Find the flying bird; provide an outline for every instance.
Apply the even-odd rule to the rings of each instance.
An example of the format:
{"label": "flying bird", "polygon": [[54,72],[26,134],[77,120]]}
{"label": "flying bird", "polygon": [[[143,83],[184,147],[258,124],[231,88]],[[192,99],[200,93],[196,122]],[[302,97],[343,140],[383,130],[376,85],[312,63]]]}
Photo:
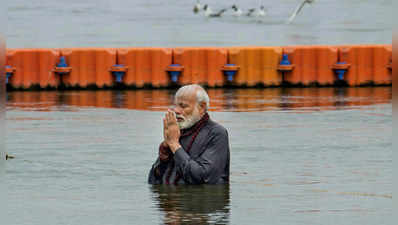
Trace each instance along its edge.
{"label": "flying bird", "polygon": [[311,4],[315,2],[315,0],[305,0],[299,4],[296,8],[292,14],[289,18],[287,22],[287,24],[290,24],[300,12],[305,5],[306,4]]}

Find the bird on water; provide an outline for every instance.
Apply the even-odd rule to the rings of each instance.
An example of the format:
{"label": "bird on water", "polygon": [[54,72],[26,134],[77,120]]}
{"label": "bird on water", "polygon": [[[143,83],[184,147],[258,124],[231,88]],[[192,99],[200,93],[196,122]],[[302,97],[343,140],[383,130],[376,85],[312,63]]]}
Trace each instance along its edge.
{"label": "bird on water", "polygon": [[246,16],[251,17],[262,17],[266,15],[266,10],[264,6],[260,6],[260,7],[258,10],[257,8],[253,8],[249,9],[247,13],[246,12]]}
{"label": "bird on water", "polygon": [[204,12],[204,15],[207,17],[221,17],[223,13],[227,11],[227,9],[222,9],[217,12],[218,13],[213,13],[213,12],[209,6],[206,3],[203,8]]}
{"label": "bird on water", "polygon": [[199,13],[199,12],[202,8],[201,3],[200,5],[200,0],[197,0],[196,4],[194,6],[193,11],[195,14]]}
{"label": "bird on water", "polygon": [[242,15],[243,11],[234,4],[231,8],[233,9],[233,16],[238,17],[240,17]]}
{"label": "bird on water", "polygon": [[14,159],[16,157],[6,154],[6,160],[10,159]]}

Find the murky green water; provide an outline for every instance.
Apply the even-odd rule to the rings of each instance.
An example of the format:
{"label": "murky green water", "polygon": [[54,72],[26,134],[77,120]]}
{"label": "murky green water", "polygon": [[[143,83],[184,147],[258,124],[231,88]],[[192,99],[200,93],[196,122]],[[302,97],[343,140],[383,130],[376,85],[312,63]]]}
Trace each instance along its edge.
{"label": "murky green water", "polygon": [[162,112],[171,102],[173,91],[152,91],[14,92],[8,93],[6,148],[16,158],[6,162],[6,174],[3,180],[7,190],[7,203],[2,224],[40,224],[44,225],[63,224],[259,224],[287,225],[296,224],[393,224],[392,213],[392,117],[391,88],[357,88],[343,89],[324,88],[320,89],[262,89],[236,90],[214,89],[209,91],[212,108],[211,117],[229,129],[231,149],[231,182],[229,186],[183,186],[177,187],[151,186],[146,183],[148,171],[157,154],[157,145],[162,139]]}

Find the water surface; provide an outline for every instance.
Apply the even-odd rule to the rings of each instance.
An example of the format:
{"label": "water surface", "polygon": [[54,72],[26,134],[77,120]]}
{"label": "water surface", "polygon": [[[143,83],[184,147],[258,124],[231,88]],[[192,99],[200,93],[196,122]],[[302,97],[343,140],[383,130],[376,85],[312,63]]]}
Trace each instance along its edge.
{"label": "water surface", "polygon": [[47,47],[53,48],[90,46],[107,47],[148,46],[166,47],[187,46],[249,46],[257,45],[264,46],[306,45],[377,44],[391,44],[393,23],[392,14],[392,0],[317,0],[314,4],[305,6],[292,24],[287,25],[286,21],[295,8],[303,0],[277,0],[273,1],[245,0],[236,0],[200,1],[204,4],[208,3],[214,11],[236,4],[245,12],[249,9],[259,7],[262,3],[268,10],[268,15],[260,19],[242,17],[238,18],[233,17],[231,8],[222,18],[207,19],[203,14],[196,15],[191,11],[196,0],[183,1],[179,0],[111,0],[68,0],[67,2],[59,0],[14,0],[7,2],[8,8],[8,28],[6,34],[8,48]]}
{"label": "water surface", "polygon": [[212,108],[209,116],[229,129],[231,152],[231,183],[227,186],[151,186],[147,184],[147,175],[157,153],[156,149],[162,138],[162,117],[166,108],[170,105],[174,91],[157,91],[41,92],[8,92],[6,150],[17,158],[6,162],[6,173],[3,181],[7,188],[7,203],[2,224],[40,224],[44,225],[65,224],[268,224],[276,225],[307,224],[394,224],[392,216],[392,119],[391,88],[364,88],[334,89],[322,88],[318,89],[261,89],[235,90],[215,89],[209,90]]}

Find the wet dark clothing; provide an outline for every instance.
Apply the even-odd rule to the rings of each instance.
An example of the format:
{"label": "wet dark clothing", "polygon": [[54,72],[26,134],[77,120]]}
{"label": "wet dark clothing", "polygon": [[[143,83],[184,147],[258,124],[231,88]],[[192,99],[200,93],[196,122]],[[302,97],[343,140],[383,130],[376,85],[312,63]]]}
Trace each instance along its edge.
{"label": "wet dark clothing", "polygon": [[[184,131],[190,135],[180,136],[180,142],[181,148],[180,148],[166,160],[160,160],[159,156],[150,171],[148,181],[151,184],[210,184],[224,184],[229,183],[229,178],[230,156],[229,143],[227,130],[217,123],[209,119],[197,132]],[[195,129],[194,125],[191,129]],[[187,153],[186,149],[190,149]]]}

